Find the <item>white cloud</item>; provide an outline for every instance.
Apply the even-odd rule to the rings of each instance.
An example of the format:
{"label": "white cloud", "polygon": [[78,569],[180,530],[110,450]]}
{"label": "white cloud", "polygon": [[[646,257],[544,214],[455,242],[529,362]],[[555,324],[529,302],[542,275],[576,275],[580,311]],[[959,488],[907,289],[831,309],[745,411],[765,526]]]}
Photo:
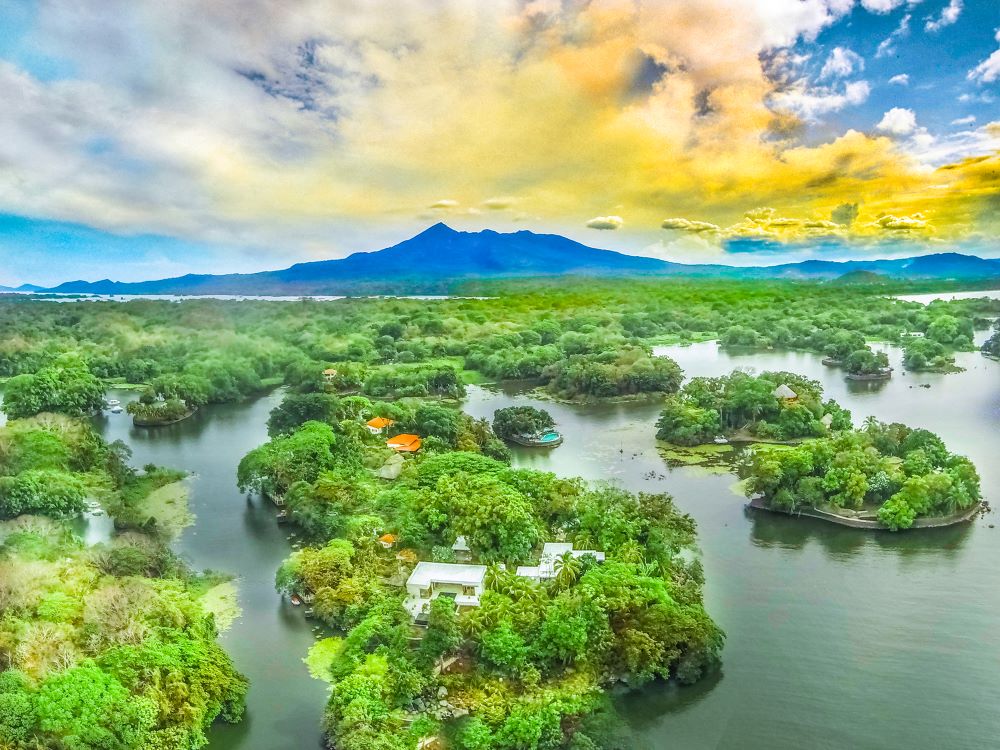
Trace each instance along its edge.
{"label": "white cloud", "polygon": [[[920,162],[931,167],[936,167],[959,162],[964,159],[1000,151],[1000,122],[992,122],[976,128],[963,130],[951,134],[933,137],[923,128],[918,128],[914,135],[902,145],[908,153]],[[962,118],[966,122],[956,121],[967,125],[969,118]]]}
{"label": "white cloud", "polygon": [[861,5],[870,12],[878,14],[887,14],[903,4],[904,0],[861,0]]}
{"label": "white cloud", "polygon": [[[992,53],[989,57],[969,72],[967,76],[968,80],[976,80],[985,83],[990,83],[1000,79],[1000,48]],[[996,30],[995,39],[1000,43],[1000,29]]]}
{"label": "white cloud", "polygon": [[429,208],[434,209],[439,209],[450,210],[459,206],[459,202],[452,199],[441,199],[430,204]]}
{"label": "white cloud", "polygon": [[866,101],[870,93],[870,85],[865,81],[848,82],[841,91],[826,87],[809,87],[804,80],[799,82],[785,91],[778,92],[771,97],[771,103],[776,109],[791,112],[808,121],[816,121],[822,115],[841,110],[849,106],[856,106]]}
{"label": "white cloud", "polygon": [[824,64],[820,73],[820,79],[844,78],[864,69],[864,61],[861,56],[849,49],[841,47],[835,47]]}
{"label": "white cloud", "polygon": [[958,125],[960,126],[973,124],[977,119],[975,115],[970,115],[964,117],[958,118],[951,121],[951,125]]}
{"label": "white cloud", "polygon": [[598,216],[593,218],[586,222],[585,226],[592,229],[603,230],[617,230],[625,223],[621,216],[608,215],[610,216]]}
{"label": "white cloud", "polygon": [[904,86],[908,86],[910,81],[909,75],[904,73],[905,74],[899,74],[894,76],[889,79],[889,83],[892,84]]}
{"label": "white cloud", "polygon": [[909,35],[909,26],[911,18],[911,14],[905,14],[896,29],[878,45],[876,52],[876,58],[881,58],[895,54],[897,42]]}
{"label": "white cloud", "polygon": [[945,27],[953,24],[957,21],[963,9],[963,0],[950,0],[947,6],[943,8],[940,14],[936,19],[932,17],[928,17],[925,26],[925,31],[932,33],[936,33]]}
{"label": "white cloud", "polygon": [[900,136],[912,134],[917,128],[915,113],[909,109],[895,107],[885,112],[880,122],[876,125],[876,129],[882,132],[893,135]]}

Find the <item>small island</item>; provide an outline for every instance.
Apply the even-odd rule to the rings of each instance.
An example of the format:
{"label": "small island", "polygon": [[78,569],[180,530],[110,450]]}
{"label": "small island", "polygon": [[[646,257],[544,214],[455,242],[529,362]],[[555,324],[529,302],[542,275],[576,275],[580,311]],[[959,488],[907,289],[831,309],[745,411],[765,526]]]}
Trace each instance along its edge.
{"label": "small island", "polygon": [[756,376],[740,371],[735,371],[729,375],[715,378],[693,377],[678,394],[667,397],[664,408],[657,423],[657,439],[687,447],[716,443],[774,441],[782,442],[825,436],[832,430],[850,427],[850,412],[831,400],[824,402],[822,388],[818,382],[793,373],[783,372],[766,372]]}
{"label": "small island", "polygon": [[556,447],[562,443],[562,435],[554,429],[555,423],[548,411],[528,406],[499,408],[494,414],[493,429],[495,434],[502,439],[529,447]]}
{"label": "small island", "polygon": [[888,356],[884,351],[873,352],[870,348],[866,347],[850,354],[844,363],[847,372],[846,379],[860,381],[872,381],[887,380],[891,377],[892,369],[889,365]]}
{"label": "small island", "polygon": [[141,427],[164,426],[182,421],[193,415],[198,408],[179,398],[157,399],[145,391],[139,401],[130,402],[126,407],[127,414],[132,415],[134,424]]}
{"label": "small island", "polygon": [[980,478],[971,460],[949,452],[941,439],[933,433],[896,423],[886,424],[869,417],[862,429],[844,430],[830,437],[809,441],[797,446],[755,446],[745,468],[746,492],[753,507],[821,518],[857,528],[900,530],[915,527],[945,526],[969,520],[981,510]]}

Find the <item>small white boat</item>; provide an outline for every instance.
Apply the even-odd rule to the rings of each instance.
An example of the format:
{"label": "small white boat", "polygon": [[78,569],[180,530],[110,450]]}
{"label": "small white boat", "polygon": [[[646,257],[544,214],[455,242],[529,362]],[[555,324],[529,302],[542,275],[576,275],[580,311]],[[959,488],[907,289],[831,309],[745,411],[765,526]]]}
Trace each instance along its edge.
{"label": "small white boat", "polygon": [[115,406],[109,411],[114,414],[118,414],[123,412],[123,409],[119,406]]}
{"label": "small white boat", "polygon": [[713,442],[716,444],[720,444],[720,445],[729,443],[728,439],[723,436],[718,436],[716,437],[715,437]]}
{"label": "small white boat", "polygon": [[121,405],[121,404],[120,400],[115,399],[111,399],[106,402],[109,408],[110,407],[116,407]]}

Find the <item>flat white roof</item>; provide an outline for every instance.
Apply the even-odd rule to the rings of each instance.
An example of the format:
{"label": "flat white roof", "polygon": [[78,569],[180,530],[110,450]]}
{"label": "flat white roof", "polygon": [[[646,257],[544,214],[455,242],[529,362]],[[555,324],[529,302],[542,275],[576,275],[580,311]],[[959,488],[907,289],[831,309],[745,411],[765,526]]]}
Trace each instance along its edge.
{"label": "flat white roof", "polygon": [[566,552],[571,552],[574,557],[577,558],[588,555],[592,555],[599,561],[604,561],[606,553],[593,550],[574,550],[572,543],[561,543],[550,542],[544,544],[541,557],[554,559],[560,556]]}
{"label": "flat white roof", "polygon": [[421,587],[426,587],[433,583],[450,583],[466,585],[482,586],[487,566],[479,565],[425,562],[419,562],[407,580],[407,586],[414,585]]}

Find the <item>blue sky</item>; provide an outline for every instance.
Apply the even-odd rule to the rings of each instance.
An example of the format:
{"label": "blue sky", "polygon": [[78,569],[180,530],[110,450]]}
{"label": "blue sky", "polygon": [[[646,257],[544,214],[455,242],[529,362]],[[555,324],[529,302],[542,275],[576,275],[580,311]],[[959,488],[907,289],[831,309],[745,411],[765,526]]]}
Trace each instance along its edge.
{"label": "blue sky", "polygon": [[457,228],[558,232],[588,244],[682,261],[757,264],[809,258],[885,257],[952,250],[1000,256],[1000,5],[994,0],[597,0],[582,4],[551,0],[375,0],[359,5],[340,0],[173,0],[0,0],[0,279],[0,284],[55,283],[73,278],[134,280],[193,272],[248,272],[385,247],[442,220]]}

